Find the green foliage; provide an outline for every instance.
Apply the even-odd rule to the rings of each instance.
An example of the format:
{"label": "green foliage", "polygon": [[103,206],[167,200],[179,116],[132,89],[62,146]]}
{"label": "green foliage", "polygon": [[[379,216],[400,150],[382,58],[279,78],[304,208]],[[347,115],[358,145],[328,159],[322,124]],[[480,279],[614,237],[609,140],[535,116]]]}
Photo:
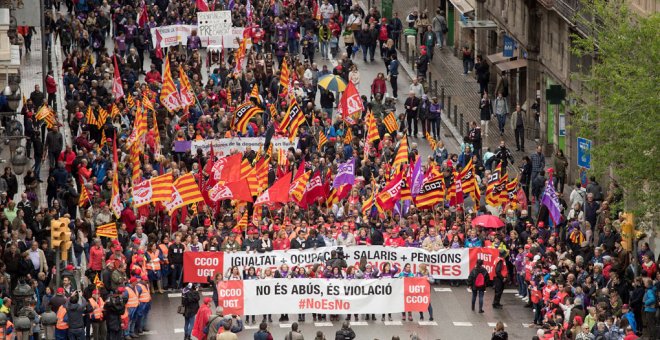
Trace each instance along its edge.
{"label": "green foliage", "polygon": [[660,61],[660,14],[655,13],[647,17],[641,17],[629,9],[624,0],[590,0],[582,2],[583,7],[576,19],[589,28],[589,37],[575,35],[573,52],[579,57],[591,55],[595,57],[591,68],[585,72],[572,75],[582,83],[582,93],[577,94],[580,101],[573,109],[576,115],[572,122],[579,130],[580,135],[593,140],[592,161],[594,173],[599,176],[612,174],[623,190],[626,207],[642,215],[648,212],[657,213],[660,192],[658,177],[660,170],[658,151],[660,139],[660,79],[659,75]]}

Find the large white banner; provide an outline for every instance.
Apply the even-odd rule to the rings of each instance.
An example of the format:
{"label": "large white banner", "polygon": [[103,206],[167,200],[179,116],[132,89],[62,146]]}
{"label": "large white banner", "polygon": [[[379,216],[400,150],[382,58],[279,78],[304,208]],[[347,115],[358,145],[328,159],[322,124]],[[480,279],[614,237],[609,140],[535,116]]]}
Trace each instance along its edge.
{"label": "large white banner", "polygon": [[312,279],[277,279],[234,281],[224,281],[219,284],[218,289],[219,303],[223,308],[224,314],[246,315],[291,313],[354,314],[393,313],[408,311],[427,311],[430,300],[430,285],[427,278],[404,278],[400,279],[340,280]]}
{"label": "large white banner", "polygon": [[198,31],[199,37],[216,37],[225,35],[231,33],[232,24],[231,11],[225,11],[197,12]]}
{"label": "large white banner", "polygon": [[[381,272],[386,263],[390,264],[392,269],[396,269],[400,272],[406,264],[411,264],[412,272],[416,274],[419,264],[426,264],[432,277],[436,279],[467,279],[470,269],[470,258],[468,248],[446,249],[430,252],[420,248],[405,247],[365,246],[342,247],[345,260],[348,266],[358,267],[363,257],[365,261]],[[232,267],[237,265],[241,270],[253,267],[259,271],[269,268],[273,270],[277,269],[284,264],[288,265],[290,269],[296,266],[303,266],[307,268],[320,264],[325,266],[331,258],[331,252],[339,247],[322,247],[322,248],[302,250],[274,251],[265,253],[247,252],[224,253],[223,269],[225,273]]]}
{"label": "large white banner", "polygon": [[[151,30],[153,48],[156,48],[157,39],[156,32],[157,30],[160,34],[161,38],[161,47],[163,48],[180,45],[178,44],[186,45],[188,37],[190,36],[192,31],[197,29],[197,25],[170,25],[153,28]],[[244,28],[240,27],[232,27],[227,34],[220,36],[205,37],[201,38],[202,46],[205,47],[212,45],[235,49],[238,48],[240,40],[243,36]],[[248,49],[251,45],[248,41]]]}
{"label": "large white banner", "polygon": [[[229,155],[231,150],[237,150],[244,153],[248,147],[255,151],[256,151],[265,144],[265,137],[234,137],[232,138],[224,138],[220,139],[192,141],[190,147],[191,154],[196,154],[198,149],[200,149],[206,154],[210,151],[211,143],[213,146],[215,156],[222,156]],[[273,145],[273,150],[282,149],[287,149],[291,147],[295,148],[298,143],[298,138],[295,138],[291,143],[287,137],[274,137],[270,140]]]}

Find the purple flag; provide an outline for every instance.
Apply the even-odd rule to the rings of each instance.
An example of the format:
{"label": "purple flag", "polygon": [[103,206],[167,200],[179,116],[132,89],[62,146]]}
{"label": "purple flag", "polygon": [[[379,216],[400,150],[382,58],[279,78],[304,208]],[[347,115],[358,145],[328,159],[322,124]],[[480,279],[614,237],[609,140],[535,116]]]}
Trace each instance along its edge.
{"label": "purple flag", "polygon": [[552,219],[555,224],[559,223],[561,218],[561,209],[562,207],[560,203],[554,188],[552,184],[553,183],[552,176],[547,182],[546,188],[543,195],[541,199],[541,203],[547,207],[549,211],[550,215]]}
{"label": "purple flag", "polygon": [[418,158],[413,169],[412,176],[412,183],[411,194],[413,198],[417,196],[419,193],[421,191],[424,179],[424,175],[422,171],[421,157],[418,157]]}
{"label": "purple flag", "polygon": [[342,185],[349,184],[353,185],[355,181],[355,158],[351,158],[350,160],[345,163],[341,163],[338,167],[338,171],[333,183],[333,188],[338,188]]}

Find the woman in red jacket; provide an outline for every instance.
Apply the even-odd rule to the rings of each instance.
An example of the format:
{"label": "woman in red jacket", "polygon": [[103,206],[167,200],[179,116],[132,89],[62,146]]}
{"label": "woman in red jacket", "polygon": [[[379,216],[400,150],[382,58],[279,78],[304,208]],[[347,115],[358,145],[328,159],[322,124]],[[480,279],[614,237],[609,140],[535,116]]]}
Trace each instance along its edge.
{"label": "woman in red jacket", "polygon": [[377,93],[381,94],[381,98],[384,98],[384,96],[387,90],[387,87],[385,77],[383,73],[378,73],[377,77],[373,80],[371,87],[371,93],[374,97]]}

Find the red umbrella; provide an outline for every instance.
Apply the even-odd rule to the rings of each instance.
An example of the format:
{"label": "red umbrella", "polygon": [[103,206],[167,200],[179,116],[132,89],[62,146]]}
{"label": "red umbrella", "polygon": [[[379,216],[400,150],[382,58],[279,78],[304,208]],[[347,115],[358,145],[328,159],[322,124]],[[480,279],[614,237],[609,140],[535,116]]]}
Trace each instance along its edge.
{"label": "red umbrella", "polygon": [[504,227],[504,225],[503,221],[496,216],[492,215],[481,215],[472,220],[472,225],[473,227],[480,226],[484,228],[491,228],[495,229],[497,228]]}

